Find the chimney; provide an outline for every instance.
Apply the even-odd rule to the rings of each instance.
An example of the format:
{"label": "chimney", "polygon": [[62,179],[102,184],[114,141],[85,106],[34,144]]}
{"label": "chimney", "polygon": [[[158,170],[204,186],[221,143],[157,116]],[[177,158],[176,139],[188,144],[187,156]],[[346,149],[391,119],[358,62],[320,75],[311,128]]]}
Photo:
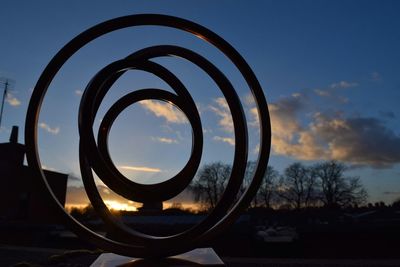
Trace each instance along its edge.
{"label": "chimney", "polygon": [[11,142],[9,143],[18,143],[18,126],[13,126],[12,129],[9,141]]}

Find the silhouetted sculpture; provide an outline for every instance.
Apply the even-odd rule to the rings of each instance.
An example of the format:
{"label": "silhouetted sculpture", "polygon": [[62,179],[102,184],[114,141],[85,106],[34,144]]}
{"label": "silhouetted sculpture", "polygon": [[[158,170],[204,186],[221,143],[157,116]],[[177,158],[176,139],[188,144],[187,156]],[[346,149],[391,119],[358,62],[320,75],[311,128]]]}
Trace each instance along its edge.
{"label": "silhouetted sculpture", "polygon": [[[165,15],[143,14],[122,17],[103,22],[78,35],[61,49],[50,62],[43,72],[34,89],[28,109],[25,130],[26,143],[28,147],[27,160],[40,176],[41,168],[36,139],[37,123],[43,99],[50,83],[66,61],[80,49],[93,40],[103,35],[123,28],[149,25],[173,28],[193,34],[218,48],[235,66],[243,76],[253,94],[258,111],[260,126],[260,144],[259,155],[253,178],[237,203],[233,205],[243,182],[247,162],[248,150],[247,124],[240,99],[232,85],[223,73],[207,59],[197,53],[182,47],[170,45],[164,45],[148,47],[135,52],[124,58],[111,63],[99,71],[91,80],[87,86],[81,100],[78,125],[80,137],[79,154],[82,179],[87,193],[92,205],[109,229],[125,237],[126,242],[115,242],[98,235],[71,218],[66,212],[61,213],[78,235],[106,250],[124,255],[145,258],[156,258],[174,255],[188,251],[201,245],[233,224],[250,202],[257,191],[262,180],[268,163],[271,141],[271,129],[267,103],[261,87],[251,68],[237,51],[222,38],[202,26],[187,20]],[[231,113],[234,126],[235,144],[232,172],[224,192],[216,206],[203,221],[184,232],[172,236],[162,237],[140,233],[124,225],[111,214],[97,190],[92,171],[112,190],[129,200],[144,203],[160,202],[174,197],[187,187],[195,175],[201,160],[203,144],[203,135],[200,116],[194,101],[182,82],[169,70],[151,59],[169,56],[178,57],[196,65],[213,79],[225,97]],[[178,107],[188,118],[193,131],[192,144],[192,152],[186,165],[178,174],[166,181],[154,184],[142,184],[131,181],[119,172],[110,158],[108,147],[108,135],[113,122],[124,109],[136,102],[149,99],[165,101]],[[106,113],[100,124],[97,142],[94,136],[93,127],[97,112],[104,97],[117,79],[131,68],[155,74],[173,89],[175,93],[159,89],[142,89],[129,93],[118,100]]]}

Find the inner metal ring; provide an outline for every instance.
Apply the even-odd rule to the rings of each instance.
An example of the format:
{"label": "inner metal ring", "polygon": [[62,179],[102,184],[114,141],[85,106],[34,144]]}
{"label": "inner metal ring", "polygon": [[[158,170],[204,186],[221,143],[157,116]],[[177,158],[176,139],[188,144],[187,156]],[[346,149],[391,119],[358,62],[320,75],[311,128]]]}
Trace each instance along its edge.
{"label": "inner metal ring", "polygon": [[[163,201],[174,197],[186,188],[194,176],[201,160],[203,140],[202,128],[200,118],[193,100],[181,82],[170,72],[158,64],[148,61],[137,61],[133,56],[110,64],[97,73],[88,85],[82,97],[80,108],[79,125],[80,135],[85,156],[93,169],[101,180],[111,189],[122,196],[130,200],[139,202],[156,201]],[[120,173],[113,163],[108,153],[107,142],[101,143],[97,147],[92,128],[95,116],[102,99],[112,83],[107,81],[111,78],[113,83],[121,75],[115,76],[120,72],[124,72],[129,69],[138,69],[158,74],[180,95],[173,97],[166,93],[167,97],[175,100],[177,106],[184,112],[192,126],[193,136],[193,144],[190,157],[186,165],[178,174],[166,181],[150,185],[140,184],[130,180]],[[82,172],[82,178],[85,179],[89,174],[86,172]],[[148,93],[141,93],[153,97],[157,97]],[[100,126],[100,132],[109,129],[104,129]]]}

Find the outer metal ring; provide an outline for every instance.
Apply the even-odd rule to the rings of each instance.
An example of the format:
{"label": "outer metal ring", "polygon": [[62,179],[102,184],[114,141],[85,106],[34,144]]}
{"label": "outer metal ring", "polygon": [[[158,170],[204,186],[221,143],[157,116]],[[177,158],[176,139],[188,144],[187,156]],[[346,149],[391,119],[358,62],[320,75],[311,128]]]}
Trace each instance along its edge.
{"label": "outer metal ring", "polygon": [[[77,36],[58,52],[45,69],[36,84],[28,109],[25,128],[25,141],[27,148],[27,159],[29,164],[42,179],[43,183],[48,189],[50,198],[58,206],[61,213],[73,229],[82,237],[104,249],[125,255],[139,257],[157,257],[173,255],[186,251],[205,242],[234,222],[243,209],[247,207],[258,188],[265,172],[269,156],[271,137],[271,130],[268,109],[264,94],[252,70],[236,50],[228,43],[216,34],[201,26],[190,21],[170,16],[146,14],[142,15],[133,15],[110,20],[95,26]],[[225,192],[216,209],[201,223],[188,231],[176,236],[162,238],[138,235],[131,238],[129,242],[121,242],[102,237],[79,223],[66,212],[54,196],[44,176],[38,154],[37,139],[37,122],[42,102],[49,85],[62,66],[71,56],[88,43],[100,36],[119,29],[142,25],[149,25],[164,26],[179,29],[193,34],[209,42],[218,48],[229,58],[242,74],[254,96],[258,110],[260,125],[260,149],[257,167],[251,183],[238,202],[233,205],[233,200],[236,196],[235,190],[228,190],[229,187],[235,189],[243,178],[245,166],[242,162],[247,160],[247,138],[245,122],[241,105],[239,110],[231,110],[233,119],[235,123],[235,136],[246,141],[244,143],[236,142],[234,160],[239,162]],[[81,157],[81,168],[86,168],[92,164],[85,157]],[[225,95],[227,101],[238,98],[235,92]],[[92,120],[92,115],[88,115],[88,121]],[[241,176],[238,180],[234,175]],[[80,149],[82,153],[83,146],[81,144]],[[142,53],[146,55],[146,51]]]}

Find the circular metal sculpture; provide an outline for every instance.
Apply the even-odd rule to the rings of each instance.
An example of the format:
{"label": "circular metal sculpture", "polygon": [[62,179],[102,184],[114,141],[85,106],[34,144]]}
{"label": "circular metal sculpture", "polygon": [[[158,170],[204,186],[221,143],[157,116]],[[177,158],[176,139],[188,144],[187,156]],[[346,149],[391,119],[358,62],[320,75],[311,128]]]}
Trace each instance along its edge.
{"label": "circular metal sculpture", "polygon": [[[143,258],[168,256],[182,253],[201,245],[233,223],[252,200],[263,178],[268,163],[271,139],[270,120],[266,101],[261,87],[250,67],[238,52],[226,41],[211,31],[193,22],[172,16],[149,14],[123,16],[97,25],[78,35],[59,51],[46,67],[35,86],[29,105],[25,128],[25,141],[27,148],[27,159],[29,164],[42,178],[51,198],[74,231],[80,236],[101,248],[119,254]],[[232,85],[222,72],[209,61],[195,52],[178,46],[164,45],[145,48],[106,66],[95,75],[88,84],[82,97],[79,112],[79,130],[80,138],[79,147],[80,167],[85,189],[94,208],[110,229],[124,239],[112,240],[97,234],[81,224],[67,213],[57,200],[48,184],[39,159],[37,140],[37,125],[43,99],[51,82],[66,61],[81,48],[93,40],[105,34],[128,27],[135,27],[144,25],[162,26],[178,29],[193,34],[217,47],[240,71],[254,96],[258,111],[260,126],[260,146],[257,166],[250,184],[239,200],[235,202],[245,174],[248,150],[247,125],[240,100]],[[192,180],[199,166],[202,154],[203,138],[200,117],[193,99],[185,87],[174,74],[150,59],[167,56],[180,57],[198,66],[214,80],[225,97],[233,118],[235,141],[234,159],[231,175],[224,192],[215,208],[202,222],[183,232],[172,236],[152,236],[133,230],[122,223],[112,215],[97,191],[92,171],[111,189],[129,200],[141,202],[167,200],[179,194]],[[119,172],[111,160],[108,149],[108,133],[114,121],[123,110],[136,102],[149,99],[165,101],[174,105],[186,115],[192,128],[193,147],[190,157],[185,167],[176,175],[168,180],[155,184],[142,184],[131,181]],[[151,88],[134,91],[122,97],[108,111],[100,124],[97,143],[93,131],[94,119],[104,96],[118,78],[125,72],[134,69],[150,72],[162,79],[174,90],[176,94],[163,90]]]}

